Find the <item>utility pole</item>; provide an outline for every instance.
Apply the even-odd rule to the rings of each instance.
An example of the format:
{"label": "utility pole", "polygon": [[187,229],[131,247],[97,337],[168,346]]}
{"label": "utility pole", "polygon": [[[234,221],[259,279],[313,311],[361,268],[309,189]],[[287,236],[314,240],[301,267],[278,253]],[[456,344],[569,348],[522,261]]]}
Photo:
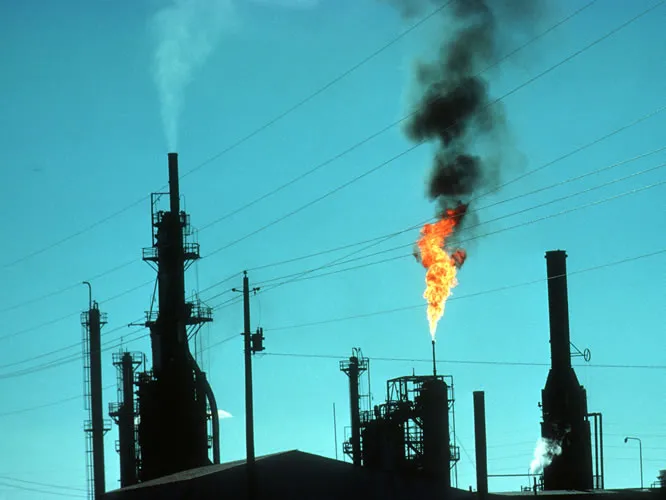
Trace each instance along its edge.
{"label": "utility pole", "polygon": [[[254,440],[253,401],[252,374],[252,353],[263,350],[263,330],[259,328],[256,334],[251,334],[250,303],[250,292],[255,293],[261,288],[257,287],[250,290],[247,271],[243,272],[243,285],[242,292],[243,294],[244,330],[242,334],[244,338],[245,380],[246,427],[246,464],[248,487],[248,498],[252,500],[256,497],[256,470]],[[233,291],[239,292],[242,291],[234,288]]]}

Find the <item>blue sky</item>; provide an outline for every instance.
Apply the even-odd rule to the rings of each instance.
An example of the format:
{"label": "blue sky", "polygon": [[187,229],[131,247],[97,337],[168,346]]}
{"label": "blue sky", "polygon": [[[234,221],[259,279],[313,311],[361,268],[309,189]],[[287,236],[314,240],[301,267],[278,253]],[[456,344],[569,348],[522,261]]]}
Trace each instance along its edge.
{"label": "blue sky", "polygon": [[[312,99],[233,149],[229,148],[396,37],[408,25],[388,3],[369,0],[326,0],[299,7],[292,2],[238,0],[222,14],[214,46],[183,91],[177,144],[182,172],[181,191],[205,257],[188,271],[187,290],[205,289],[201,297],[217,308],[214,323],[201,332],[204,347],[234,336],[242,330],[242,308],[227,290],[240,284],[242,269],[267,290],[253,298],[253,326],[265,328],[267,354],[255,358],[255,429],[258,455],[293,448],[334,457],[332,403],[337,404],[339,437],[348,423],[347,379],[336,362],[358,345],[370,359],[374,402],[385,399],[385,379],[429,370],[427,363],[372,358],[428,359],[430,346],[422,295],[424,271],[409,254],[419,230],[408,231],[351,257],[387,252],[310,273],[310,277],[381,260],[385,262],[268,289],[269,280],[316,268],[365,247],[361,245],[281,265],[272,264],[401,231],[433,216],[434,208],[424,195],[432,147],[421,146],[313,204],[301,208],[412,147],[398,125],[275,194],[216,223],[211,224],[387,127],[408,112],[414,60],[430,53],[439,22],[433,18]],[[649,484],[666,464],[666,363],[663,319],[665,254],[608,265],[666,249],[664,171],[663,131],[666,113],[658,113],[598,143],[579,149],[664,107],[666,8],[662,5],[529,84],[523,84],[659,2],[652,0],[601,0],[488,72],[491,94],[502,99],[513,140],[507,146],[505,181],[538,169],[478,203],[480,224],[470,235],[467,260],[438,332],[439,371],[455,377],[458,440],[463,449],[458,475],[461,488],[474,484],[472,390],[486,390],[490,473],[526,472],[539,431],[539,401],[549,362],[544,251],[566,248],[570,273],[569,287],[572,342],[592,350],[592,361],[576,371],[588,391],[589,409],[605,414],[606,487],[630,487],[638,484],[638,452],[623,436],[643,438],[645,481]],[[104,343],[151,352],[142,331],[123,327],[149,307],[154,271],[141,260],[141,248],[151,245],[148,194],[167,184],[166,143],[153,67],[155,45],[149,25],[166,1],[28,1],[0,3],[2,20],[0,100],[0,207],[5,215],[1,264],[0,407],[0,498],[41,499],[42,494],[4,485],[63,491],[8,480],[4,477],[85,488],[82,381],[79,314],[87,305],[87,289],[77,283],[92,280],[94,294],[109,318]],[[242,345],[240,337],[206,349],[202,362],[214,386],[219,406],[234,416],[222,421],[222,456],[225,461],[244,457]],[[581,1],[550,2],[533,31],[544,31],[582,6]],[[106,437],[107,487],[119,484],[114,428]],[[115,400],[115,374],[109,350],[104,355],[105,403]],[[528,193],[648,153],[654,154],[533,194]],[[492,490],[517,489],[522,481],[495,479]],[[72,360],[43,370],[43,364],[64,359]],[[506,53],[524,40],[507,40]]]}

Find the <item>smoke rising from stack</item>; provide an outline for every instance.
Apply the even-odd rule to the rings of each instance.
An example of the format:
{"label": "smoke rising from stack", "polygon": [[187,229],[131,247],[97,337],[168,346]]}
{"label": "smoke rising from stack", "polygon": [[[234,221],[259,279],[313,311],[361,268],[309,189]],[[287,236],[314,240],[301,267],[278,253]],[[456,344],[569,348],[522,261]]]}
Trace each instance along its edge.
{"label": "smoke rising from stack", "polygon": [[156,42],[153,72],[158,91],[165,134],[169,151],[176,151],[177,145],[178,121],[182,110],[184,90],[191,81],[195,72],[206,60],[219,40],[224,28],[234,25],[234,12],[231,0],[169,0],[167,5],[156,12],[151,22],[151,30]]}
{"label": "smoke rising from stack", "polygon": [[538,438],[534,452],[534,457],[530,465],[530,472],[533,474],[538,474],[542,473],[544,469],[550,465],[555,456],[561,455],[562,452],[561,441],[544,438]]}
{"label": "smoke rising from stack", "polygon": [[[415,77],[420,95],[405,131],[407,136],[415,142],[432,141],[437,145],[428,183],[427,196],[439,204],[439,216],[447,209],[453,208],[499,186],[509,137],[502,103],[491,104],[487,82],[480,74],[500,58],[501,36],[497,13],[491,10],[486,0],[455,0],[448,2],[441,0],[385,0],[400,9],[404,16],[422,15],[438,5],[447,4],[435,21],[441,23],[438,55],[432,62],[418,64]],[[497,0],[491,5],[500,7],[511,32],[529,30],[533,23],[537,0]]]}

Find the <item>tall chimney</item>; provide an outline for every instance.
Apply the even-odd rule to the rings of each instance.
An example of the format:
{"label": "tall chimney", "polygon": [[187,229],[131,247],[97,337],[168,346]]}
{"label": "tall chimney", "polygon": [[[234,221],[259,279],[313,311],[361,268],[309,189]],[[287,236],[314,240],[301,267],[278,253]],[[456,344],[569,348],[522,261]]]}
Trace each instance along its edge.
{"label": "tall chimney", "polygon": [[476,463],[477,485],[478,498],[482,499],[486,497],[488,492],[487,450],[486,430],[485,419],[485,400],[483,391],[473,391],[474,417],[475,441]]}
{"label": "tall chimney", "polygon": [[566,252],[562,250],[546,251],[548,288],[551,359],[551,367],[555,370],[571,369],[569,320],[566,266]]}
{"label": "tall chimney", "polygon": [[179,201],[179,189],[178,166],[178,153],[168,153],[169,181],[170,203],[170,211],[177,216],[180,212]]}

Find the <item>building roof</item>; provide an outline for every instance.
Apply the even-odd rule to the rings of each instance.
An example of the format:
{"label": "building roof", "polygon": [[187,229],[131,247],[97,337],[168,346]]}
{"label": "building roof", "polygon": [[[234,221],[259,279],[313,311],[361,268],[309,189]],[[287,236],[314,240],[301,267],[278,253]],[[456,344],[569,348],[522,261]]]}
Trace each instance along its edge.
{"label": "building roof", "polygon": [[[440,498],[431,482],[417,478],[405,478],[386,471],[378,471],[355,467],[349,463],[295,450],[257,457],[256,466],[258,499],[276,499],[323,500],[363,498],[367,500],[374,499],[412,500],[416,498],[426,500]],[[106,500],[150,500],[155,499],[166,500],[195,498],[199,500],[230,498],[241,500],[247,498],[247,486],[245,460],[212,465],[178,473],[132,486],[109,492],[105,496]],[[474,495],[468,491],[452,490],[449,498],[457,500],[470,500]]]}
{"label": "building roof", "polygon": [[[476,500],[477,495],[466,490],[450,489],[446,495],[442,495],[433,483],[423,479],[403,476],[389,472],[356,467],[349,463],[295,450],[256,457],[257,486],[257,500],[271,499],[326,500],[352,500],[357,498],[389,500]],[[193,499],[202,500],[226,498],[237,500],[247,499],[247,489],[245,459],[221,464],[211,465],[185,471],[110,492],[105,495],[105,500],[176,500]],[[591,497],[595,500],[646,500],[659,497],[665,490],[595,490],[586,492],[570,491],[539,491],[537,496],[546,496],[550,500]],[[490,493],[486,500],[508,500],[512,497],[522,500],[535,494],[531,492]]]}

